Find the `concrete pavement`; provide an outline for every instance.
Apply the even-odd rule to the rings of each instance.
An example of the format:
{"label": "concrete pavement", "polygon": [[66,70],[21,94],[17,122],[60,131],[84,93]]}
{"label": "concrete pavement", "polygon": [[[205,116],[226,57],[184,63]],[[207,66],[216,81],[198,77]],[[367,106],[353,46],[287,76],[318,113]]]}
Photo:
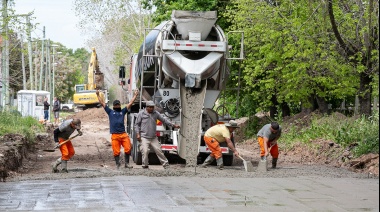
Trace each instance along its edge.
{"label": "concrete pavement", "polygon": [[8,182],[0,183],[0,211],[145,211],[253,211],[360,211],[379,211],[379,179],[333,178],[308,177],[288,178],[210,178],[188,177],[158,177],[136,176],[117,176],[115,177],[91,178],[82,178],[55,180]]}

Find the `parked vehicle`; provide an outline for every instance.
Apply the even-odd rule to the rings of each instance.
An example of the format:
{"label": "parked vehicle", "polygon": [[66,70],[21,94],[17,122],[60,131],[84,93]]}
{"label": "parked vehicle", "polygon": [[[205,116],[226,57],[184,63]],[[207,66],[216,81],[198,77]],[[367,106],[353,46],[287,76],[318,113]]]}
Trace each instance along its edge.
{"label": "parked vehicle", "polygon": [[74,111],[74,104],[70,103],[66,103],[66,104],[61,103],[61,111]]}

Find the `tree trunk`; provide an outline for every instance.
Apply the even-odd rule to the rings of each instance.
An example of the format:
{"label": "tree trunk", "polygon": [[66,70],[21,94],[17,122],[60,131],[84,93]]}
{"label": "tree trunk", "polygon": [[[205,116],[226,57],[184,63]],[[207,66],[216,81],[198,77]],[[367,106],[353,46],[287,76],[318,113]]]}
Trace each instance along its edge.
{"label": "tree trunk", "polygon": [[291,113],[289,105],[285,102],[284,102],[280,104],[282,112],[282,117],[285,117],[290,116],[290,111]]}
{"label": "tree trunk", "polygon": [[309,114],[313,112],[316,108],[315,98],[314,95],[311,95],[308,99],[308,103],[302,103],[301,106],[301,112],[304,113]]}
{"label": "tree trunk", "polygon": [[364,72],[360,73],[360,81],[359,96],[358,94],[359,100],[360,109],[359,113],[368,116],[372,115],[371,114],[371,92],[372,92],[370,84],[372,80],[371,79],[369,75]]}
{"label": "tree trunk", "polygon": [[316,99],[317,105],[318,103],[318,108],[321,113],[326,114],[328,113],[328,103],[324,100],[326,99],[317,96]]}
{"label": "tree trunk", "polygon": [[274,95],[273,94],[271,98],[272,106],[270,108],[270,116],[273,120],[278,114],[277,106],[278,104],[277,97]]}

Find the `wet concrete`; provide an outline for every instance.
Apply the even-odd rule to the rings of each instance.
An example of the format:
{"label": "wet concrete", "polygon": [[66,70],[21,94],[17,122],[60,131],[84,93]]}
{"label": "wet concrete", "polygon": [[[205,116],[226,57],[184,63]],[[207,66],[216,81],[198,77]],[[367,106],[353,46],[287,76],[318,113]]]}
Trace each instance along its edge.
{"label": "wet concrete", "polygon": [[0,211],[113,211],[238,211],[379,211],[379,179],[337,178],[314,177],[310,176],[283,178],[229,178],[173,177],[124,176],[116,176],[112,177],[88,178],[78,178],[55,180],[36,180],[0,183]]}

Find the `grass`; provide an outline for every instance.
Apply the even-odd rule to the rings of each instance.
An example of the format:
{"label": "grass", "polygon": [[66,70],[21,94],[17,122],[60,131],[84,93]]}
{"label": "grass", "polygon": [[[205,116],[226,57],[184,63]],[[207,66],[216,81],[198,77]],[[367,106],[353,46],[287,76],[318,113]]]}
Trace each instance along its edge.
{"label": "grass", "polygon": [[377,111],[373,116],[369,117],[362,116],[360,117],[347,117],[343,119],[334,115],[315,118],[311,121],[311,125],[300,130],[295,127],[287,128],[287,133],[283,133],[281,140],[286,146],[292,146],[295,142],[310,143],[310,140],[323,139],[332,141],[340,145],[345,148],[354,147],[353,152],[356,157],[370,153],[379,153],[379,114]]}
{"label": "grass", "polygon": [[36,133],[45,131],[44,130],[44,126],[37,121],[39,120],[33,119],[35,118],[29,116],[27,117],[22,117],[20,113],[16,111],[9,111],[1,112],[0,110],[0,136],[2,136],[6,134],[20,134],[24,136],[30,141],[34,141],[35,135]]}
{"label": "grass", "polygon": [[[59,116],[60,120],[62,120],[66,119],[66,117],[73,114],[75,112],[72,112],[60,111]],[[54,123],[54,113],[52,112],[50,116],[50,122]]]}

